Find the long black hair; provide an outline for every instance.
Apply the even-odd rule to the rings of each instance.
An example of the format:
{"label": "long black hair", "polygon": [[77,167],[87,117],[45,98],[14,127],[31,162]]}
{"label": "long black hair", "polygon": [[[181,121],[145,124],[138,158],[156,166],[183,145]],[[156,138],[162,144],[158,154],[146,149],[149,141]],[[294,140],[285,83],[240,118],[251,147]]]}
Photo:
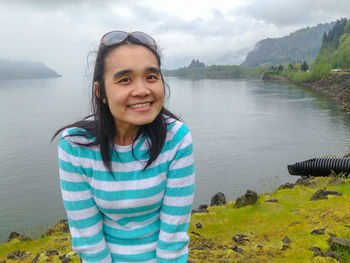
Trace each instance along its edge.
{"label": "long black hair", "polygon": [[[151,47],[139,41],[131,35],[128,35],[124,41],[112,46],[107,46],[100,44],[97,54],[94,68],[92,85],[91,106],[92,114],[77,122],[64,126],[57,131],[52,138],[52,141],[59,133],[68,128],[80,128],[78,131],[65,136],[83,136],[87,138],[95,138],[90,142],[85,144],[81,143],[76,144],[86,146],[94,146],[96,145],[100,147],[101,156],[104,164],[111,174],[113,174],[111,162],[110,148],[114,146],[114,141],[116,134],[116,129],[114,119],[107,103],[102,102],[106,99],[106,94],[104,81],[105,65],[105,60],[109,53],[120,46],[128,44],[141,45],[150,50],[156,58],[160,69],[161,67],[161,59],[156,47]],[[141,136],[146,135],[149,148],[148,152],[150,156],[144,168],[145,169],[150,166],[155,159],[159,156],[165,142],[167,129],[167,118],[179,119],[163,106],[154,121],[148,124],[140,126],[134,139],[132,146],[134,146],[135,141]],[[98,97],[93,87],[95,82],[99,83],[98,88]],[[168,88],[165,82],[161,70],[160,73],[164,88]]]}

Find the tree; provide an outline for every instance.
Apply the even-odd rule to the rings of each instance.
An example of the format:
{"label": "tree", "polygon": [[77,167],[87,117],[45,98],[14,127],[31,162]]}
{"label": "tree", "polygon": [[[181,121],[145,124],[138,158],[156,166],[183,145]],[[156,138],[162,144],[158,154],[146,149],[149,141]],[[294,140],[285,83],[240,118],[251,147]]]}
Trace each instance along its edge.
{"label": "tree", "polygon": [[306,61],[304,61],[301,66],[301,70],[306,71],[310,68],[309,67]]}

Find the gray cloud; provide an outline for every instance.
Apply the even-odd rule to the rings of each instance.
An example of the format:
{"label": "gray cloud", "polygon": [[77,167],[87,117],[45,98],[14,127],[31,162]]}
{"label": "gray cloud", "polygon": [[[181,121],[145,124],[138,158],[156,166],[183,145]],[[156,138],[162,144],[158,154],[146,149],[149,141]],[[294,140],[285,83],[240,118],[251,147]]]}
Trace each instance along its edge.
{"label": "gray cloud", "polygon": [[[240,7],[231,10],[218,7],[207,11],[205,15],[194,15],[190,18],[186,18],[165,8],[166,0],[154,5],[153,0],[138,1],[122,0],[73,0],[52,1],[46,0],[11,0],[2,5],[2,14],[0,18],[0,30],[2,34],[2,40],[0,44],[0,58],[15,60],[40,61],[53,68],[62,74],[84,72],[87,54],[98,46],[99,38],[106,32],[117,29],[128,31],[139,30],[149,33],[154,37],[163,49],[162,53],[166,63],[171,67],[187,65],[192,58],[197,58],[207,63],[219,63],[218,59],[227,57],[234,61],[241,59],[244,54],[238,56],[235,52],[240,49],[253,46],[258,41],[267,37],[279,37],[287,34],[306,25],[314,25],[325,20],[330,21],[350,13],[349,6],[345,0],[335,2],[328,0],[319,1],[313,0],[296,0],[282,1],[266,0],[262,1],[254,0],[241,1]],[[192,14],[198,14],[193,10]]]}
{"label": "gray cloud", "polygon": [[331,0],[303,0],[285,1],[266,0],[262,1],[247,1],[247,4],[241,8],[232,12],[234,14],[244,14],[251,17],[252,19],[261,20],[267,23],[273,24],[276,26],[282,26],[309,25],[325,22],[338,19],[342,16],[345,17],[349,16],[350,12],[350,5],[348,0],[339,0],[335,1]]}

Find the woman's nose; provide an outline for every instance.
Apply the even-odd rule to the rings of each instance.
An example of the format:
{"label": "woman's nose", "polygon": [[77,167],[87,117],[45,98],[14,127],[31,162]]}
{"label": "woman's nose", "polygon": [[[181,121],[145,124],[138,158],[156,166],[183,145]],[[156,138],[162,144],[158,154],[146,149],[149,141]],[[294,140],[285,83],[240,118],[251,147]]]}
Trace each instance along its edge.
{"label": "woman's nose", "polygon": [[135,96],[142,96],[140,97],[146,96],[150,94],[150,91],[148,87],[146,82],[142,81],[137,81],[135,84],[134,88],[132,92],[132,95]]}

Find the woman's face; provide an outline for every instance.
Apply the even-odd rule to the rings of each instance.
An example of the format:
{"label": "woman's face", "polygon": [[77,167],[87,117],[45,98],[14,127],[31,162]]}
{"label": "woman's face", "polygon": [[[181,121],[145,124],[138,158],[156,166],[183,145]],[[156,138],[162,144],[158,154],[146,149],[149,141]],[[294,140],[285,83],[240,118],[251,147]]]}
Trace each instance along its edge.
{"label": "woman's face", "polygon": [[106,95],[109,108],[114,118],[117,129],[122,128],[130,129],[131,128],[136,128],[140,125],[151,123],[159,113],[163,105],[164,93],[164,88],[162,79],[160,73],[160,69],[155,55],[148,49],[140,45],[127,44],[116,48],[109,53],[105,60],[105,72],[104,74]]}

